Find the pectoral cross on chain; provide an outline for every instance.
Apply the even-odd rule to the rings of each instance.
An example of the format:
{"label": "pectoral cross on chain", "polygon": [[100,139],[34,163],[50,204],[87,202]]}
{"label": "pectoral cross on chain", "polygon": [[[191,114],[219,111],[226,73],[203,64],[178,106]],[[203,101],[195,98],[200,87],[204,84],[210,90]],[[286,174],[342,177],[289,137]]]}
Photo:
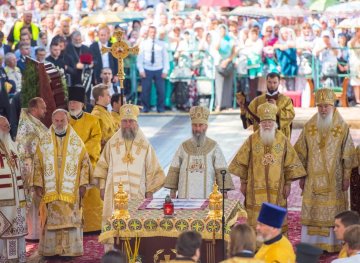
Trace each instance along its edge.
{"label": "pectoral cross on chain", "polygon": [[123,60],[131,54],[136,55],[139,53],[139,49],[137,46],[133,47],[129,47],[127,43],[122,39],[124,32],[120,30],[116,30],[118,31],[115,31],[114,36],[117,40],[110,48],[106,47],[102,47],[101,49],[101,53],[103,54],[109,52],[118,60],[118,71],[117,75],[119,79],[120,83],[121,93],[120,91],[122,103],[123,103],[123,88],[124,90],[123,81],[125,80],[125,76]]}

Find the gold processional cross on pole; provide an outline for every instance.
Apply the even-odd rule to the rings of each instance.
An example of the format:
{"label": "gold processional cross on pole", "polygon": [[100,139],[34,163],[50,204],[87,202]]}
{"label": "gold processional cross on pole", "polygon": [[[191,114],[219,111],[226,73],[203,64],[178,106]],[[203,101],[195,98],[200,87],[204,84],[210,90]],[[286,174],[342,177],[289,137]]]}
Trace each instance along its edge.
{"label": "gold processional cross on pole", "polygon": [[118,31],[115,31],[113,36],[117,39],[117,42],[113,43],[114,44],[110,47],[102,47],[101,49],[101,53],[103,54],[109,52],[118,60],[118,71],[117,75],[119,79],[120,83],[120,88],[121,100],[122,106],[124,103],[124,94],[123,90],[124,88],[123,83],[125,79],[124,65],[123,60],[131,54],[136,56],[139,52],[139,47],[135,46],[133,47],[129,47],[127,43],[122,39],[124,32],[120,30],[116,30]]}

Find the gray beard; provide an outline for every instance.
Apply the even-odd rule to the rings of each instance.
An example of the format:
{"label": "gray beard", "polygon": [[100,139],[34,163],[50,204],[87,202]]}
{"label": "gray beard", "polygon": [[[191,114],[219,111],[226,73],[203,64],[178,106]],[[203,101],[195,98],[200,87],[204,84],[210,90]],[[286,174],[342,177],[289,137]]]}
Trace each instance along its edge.
{"label": "gray beard", "polygon": [[66,133],[67,127],[67,126],[63,128],[65,129],[57,129],[53,126],[55,133],[55,134],[60,135],[62,135]]}
{"label": "gray beard", "polygon": [[317,127],[319,130],[319,131],[323,133],[328,131],[331,127],[332,126],[333,112],[330,112],[326,117],[322,117],[322,115],[320,114],[318,114],[317,119]]}
{"label": "gray beard", "polygon": [[203,145],[205,140],[206,135],[205,131],[204,133],[193,133],[193,139],[197,147],[199,147]]}
{"label": "gray beard", "polygon": [[135,139],[137,133],[137,129],[126,129],[121,127],[121,130],[122,136],[125,140],[129,140],[131,141]]}
{"label": "gray beard", "polygon": [[0,131],[0,141],[4,144],[7,149],[9,149],[10,144],[12,139],[11,138],[9,133],[5,133],[2,131]]}
{"label": "gray beard", "polygon": [[261,140],[264,145],[272,145],[275,139],[276,129],[277,129],[276,125],[275,125],[272,130],[263,130],[263,129],[260,125],[260,136]]}

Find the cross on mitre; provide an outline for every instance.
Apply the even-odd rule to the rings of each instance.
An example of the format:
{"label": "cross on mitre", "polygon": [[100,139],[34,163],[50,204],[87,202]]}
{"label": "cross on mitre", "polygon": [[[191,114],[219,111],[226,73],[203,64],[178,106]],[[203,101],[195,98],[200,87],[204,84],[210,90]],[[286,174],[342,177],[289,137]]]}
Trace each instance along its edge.
{"label": "cross on mitre", "polygon": [[133,47],[129,47],[127,43],[122,39],[124,32],[120,30],[116,30],[118,31],[115,31],[113,36],[117,39],[117,42],[113,43],[113,44],[110,48],[108,47],[102,47],[101,49],[101,53],[103,54],[109,52],[118,60],[118,71],[117,76],[119,77],[121,90],[122,88],[123,90],[123,81],[125,80],[125,76],[123,60],[131,54],[136,55],[139,53],[139,49],[137,46]]}

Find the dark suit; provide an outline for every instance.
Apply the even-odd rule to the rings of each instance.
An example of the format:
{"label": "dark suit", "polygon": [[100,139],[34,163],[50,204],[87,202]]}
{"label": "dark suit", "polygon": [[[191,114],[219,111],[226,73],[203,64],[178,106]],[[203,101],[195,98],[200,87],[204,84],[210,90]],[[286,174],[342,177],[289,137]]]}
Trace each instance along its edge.
{"label": "dark suit", "polygon": [[91,53],[89,48],[83,44],[80,48],[78,53],[76,49],[70,42],[66,48],[64,53],[65,55],[64,59],[65,63],[65,65],[67,65],[66,73],[70,75],[71,81],[71,85],[82,84],[82,78],[81,80],[82,74],[82,70],[76,68],[76,64],[80,62],[80,55],[83,54],[87,53]]}
{"label": "dark suit", "polygon": [[[102,58],[99,46],[99,42],[95,42],[90,45],[90,49],[93,56],[94,64],[94,69],[93,73],[94,73],[93,81],[95,84],[99,84],[103,82],[102,81],[100,77],[101,71],[103,69],[103,65]],[[118,68],[118,64],[117,59],[112,56],[110,52],[108,54],[109,63],[109,67],[111,68],[113,76],[117,75]],[[109,41],[108,43],[108,48],[112,45]]]}
{"label": "dark suit", "polygon": [[5,55],[10,52],[11,52],[11,47],[9,45],[3,44],[2,46],[4,50],[4,55]]}
{"label": "dark suit", "polygon": [[17,61],[17,66],[20,70],[22,75],[23,73],[24,75],[24,73],[26,66],[26,60],[24,56],[20,55],[20,57]]}

